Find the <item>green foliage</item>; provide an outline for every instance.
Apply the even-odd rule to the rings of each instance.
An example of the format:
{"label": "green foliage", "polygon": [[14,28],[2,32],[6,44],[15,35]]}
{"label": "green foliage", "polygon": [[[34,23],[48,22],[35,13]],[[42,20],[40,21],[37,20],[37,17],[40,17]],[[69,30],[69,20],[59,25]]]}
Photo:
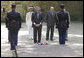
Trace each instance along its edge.
{"label": "green foliage", "polygon": [[[16,11],[17,9],[18,13],[19,11],[23,20],[24,21],[25,21],[25,17],[27,12],[28,12],[28,7],[30,6],[37,7],[35,6],[40,6],[42,10],[44,13],[45,15],[46,13],[49,9],[50,6],[54,6],[55,8],[56,13],[57,12],[61,10],[60,9],[59,5],[62,3],[66,4],[65,5],[66,10],[69,11],[71,18],[72,21],[83,21],[83,1],[1,1],[1,21],[4,21],[5,19],[5,18],[7,11],[11,10],[11,6],[10,8],[11,3],[16,3],[17,5]],[[6,11],[4,14],[3,10],[3,6],[4,7]]]}

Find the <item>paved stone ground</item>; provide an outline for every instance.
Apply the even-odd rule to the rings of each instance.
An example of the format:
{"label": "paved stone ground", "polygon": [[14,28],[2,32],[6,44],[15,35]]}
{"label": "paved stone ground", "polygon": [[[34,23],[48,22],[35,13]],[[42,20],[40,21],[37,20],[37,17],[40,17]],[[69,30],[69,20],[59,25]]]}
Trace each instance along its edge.
{"label": "paved stone ground", "polygon": [[[24,22],[22,25],[22,27],[20,31],[19,32],[19,36],[18,34],[19,38],[17,50],[18,56],[21,57],[83,57],[83,23],[78,22],[74,22],[74,24],[72,21],[70,28],[69,29],[69,33],[68,31],[69,35],[68,33],[69,38],[68,36],[68,42],[66,42],[66,45],[62,46],[63,45],[59,45],[59,38],[57,29],[55,29],[54,34],[54,41],[53,42],[51,41],[47,41],[45,40],[46,32],[46,26],[44,22],[43,27],[43,28],[42,31],[43,29],[42,36],[42,42],[46,42],[50,44],[48,45],[35,45],[33,44],[33,40],[30,40],[28,37],[28,32],[27,27]],[[1,57],[12,57],[12,55],[10,49],[10,44],[6,42],[8,42],[7,38],[8,40],[8,32],[6,28],[5,29],[5,25],[3,22],[1,25]]]}

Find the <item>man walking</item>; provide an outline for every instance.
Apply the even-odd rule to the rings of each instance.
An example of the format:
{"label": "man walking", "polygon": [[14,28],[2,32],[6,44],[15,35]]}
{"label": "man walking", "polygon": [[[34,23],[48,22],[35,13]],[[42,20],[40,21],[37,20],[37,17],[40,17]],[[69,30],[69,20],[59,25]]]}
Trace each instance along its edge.
{"label": "man walking", "polygon": [[49,40],[49,32],[51,29],[50,40],[53,41],[54,30],[54,26],[56,23],[57,22],[56,13],[54,10],[54,7],[50,7],[50,11],[47,12],[46,19],[47,27],[46,40]]}
{"label": "man walking", "polygon": [[18,32],[21,27],[21,18],[20,13],[19,13],[15,11],[16,7],[16,4],[14,2],[11,6],[12,11],[9,11],[7,14],[6,22],[7,20],[6,25],[9,31],[10,45],[11,43],[11,49],[13,52],[14,54],[15,50],[15,49],[18,43]]}
{"label": "man walking", "polygon": [[[33,34],[34,32],[33,36],[34,35],[33,39],[34,37],[34,43],[36,44],[37,43],[41,43],[41,36],[42,26],[43,14],[40,10],[40,7],[36,7],[36,11],[33,13],[32,14],[32,25],[34,30]],[[37,38],[37,33],[38,35],[38,41]]]}
{"label": "man walking", "polygon": [[65,11],[65,9],[64,4],[62,4],[60,5],[61,11],[57,13],[58,18],[57,29],[58,27],[59,37],[59,43],[61,44],[65,44],[66,37],[66,33],[69,27],[70,19],[69,12]]}

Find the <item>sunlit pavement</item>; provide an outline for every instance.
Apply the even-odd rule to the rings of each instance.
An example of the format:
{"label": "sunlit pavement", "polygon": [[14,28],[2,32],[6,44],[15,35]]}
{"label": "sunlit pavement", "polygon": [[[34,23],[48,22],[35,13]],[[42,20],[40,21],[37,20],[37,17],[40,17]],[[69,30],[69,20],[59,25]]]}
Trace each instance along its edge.
{"label": "sunlit pavement", "polygon": [[[24,22],[22,25],[22,27],[19,32],[18,39],[19,37],[17,51],[19,57],[83,57],[83,24],[81,23],[71,23],[71,25],[68,32],[69,33],[68,36],[68,42],[66,42],[66,45],[62,46],[63,45],[59,45],[58,31],[55,27],[54,34],[54,41],[47,41],[45,40],[46,32],[46,26],[47,25],[43,24],[43,28],[42,31],[43,29],[42,34],[42,42],[46,42],[49,44],[47,45],[35,45],[33,44],[33,40],[30,40],[28,37],[28,32],[27,27]],[[10,44],[8,42],[8,31],[6,27],[5,29],[5,25],[3,22],[1,25],[1,57],[12,57],[12,55],[10,49]]]}

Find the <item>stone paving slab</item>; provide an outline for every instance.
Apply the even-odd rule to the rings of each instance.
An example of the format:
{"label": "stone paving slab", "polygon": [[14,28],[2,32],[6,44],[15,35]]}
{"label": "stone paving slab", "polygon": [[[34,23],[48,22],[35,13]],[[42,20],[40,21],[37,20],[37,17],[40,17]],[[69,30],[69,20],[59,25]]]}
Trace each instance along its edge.
{"label": "stone paving slab", "polygon": [[[57,29],[55,29],[54,34],[54,41],[53,42],[51,41],[47,41],[45,40],[46,30],[46,25],[45,24],[43,25],[42,34],[42,42],[46,42],[50,44],[48,45],[35,45],[33,44],[33,40],[30,40],[28,37],[28,31],[26,27],[25,23],[23,23],[22,26],[21,30],[19,32],[19,36],[18,43],[17,52],[19,57],[83,57],[83,24],[81,23],[71,23],[71,27],[69,29],[69,33],[68,31],[69,35],[69,36],[68,40],[70,41],[66,42],[66,45],[64,46],[59,45],[59,38]],[[2,24],[1,27],[1,57],[12,57],[12,55],[10,49],[10,44],[8,42],[8,33],[7,29],[6,29],[4,24]]]}
{"label": "stone paving slab", "polygon": [[75,50],[67,46],[54,45],[50,45],[44,46],[38,45],[40,46],[27,47],[19,49],[21,48],[16,49],[18,50],[17,53],[18,51],[18,56],[21,57],[75,57],[82,56],[77,53],[73,51]]}

